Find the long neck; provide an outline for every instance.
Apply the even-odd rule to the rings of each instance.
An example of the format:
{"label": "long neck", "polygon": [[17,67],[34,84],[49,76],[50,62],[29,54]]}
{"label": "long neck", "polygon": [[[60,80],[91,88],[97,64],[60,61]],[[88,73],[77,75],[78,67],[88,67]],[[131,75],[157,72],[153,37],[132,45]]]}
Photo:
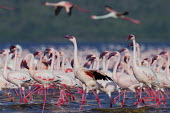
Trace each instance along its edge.
{"label": "long neck", "polygon": [[166,72],[168,76],[170,74],[169,69],[170,61],[169,56],[170,58],[169,54],[168,52],[168,61],[166,65]]}
{"label": "long neck", "polygon": [[120,55],[119,55],[115,65],[113,70],[112,79],[117,80],[117,76],[116,75],[117,68],[119,64],[120,60]]}
{"label": "long neck", "polygon": [[136,43],[134,38],[133,43],[133,63],[134,67],[137,67],[136,62]]}
{"label": "long neck", "polygon": [[110,63],[110,59],[108,59],[106,63],[106,67],[105,68],[104,73],[107,74],[108,68]]}
{"label": "long neck", "polygon": [[34,65],[34,55],[32,54],[28,54],[29,58],[30,56],[30,61],[29,72],[32,77],[34,74],[35,73],[33,63]]}
{"label": "long neck", "polygon": [[40,70],[42,69],[42,65],[41,67],[42,63],[42,55],[40,55],[39,58],[39,60],[37,64],[37,69]]}
{"label": "long neck", "polygon": [[64,73],[65,70],[65,66],[64,68],[65,60],[65,56],[63,54],[62,59],[62,63],[61,68]]}
{"label": "long neck", "polygon": [[[52,52],[51,66],[50,66],[50,71],[52,72],[54,69],[55,54],[56,52],[55,51]],[[59,56],[57,55],[57,60]],[[58,53],[58,52],[57,52]],[[57,63],[58,63],[58,62]]]}
{"label": "long neck", "polygon": [[59,70],[60,70],[60,55],[57,51],[57,65],[56,69]]}
{"label": "long neck", "polygon": [[111,13],[108,14],[99,16],[94,16],[94,19],[103,19],[108,18],[113,16],[113,14]]}
{"label": "long neck", "polygon": [[160,65],[157,67],[156,72],[159,72],[162,67],[164,64],[164,59],[160,56],[161,61],[162,61]]}
{"label": "long neck", "polygon": [[74,47],[74,69],[77,69],[79,67],[78,58],[78,54],[77,56],[78,52],[77,54],[78,50],[76,40],[73,41]]}
{"label": "long neck", "polygon": [[16,70],[16,66],[17,58],[17,51],[15,51],[14,56],[15,54],[13,65],[13,70]]}
{"label": "long neck", "polygon": [[106,70],[106,56],[103,56],[102,63],[103,67],[103,71],[105,74]]}
{"label": "long neck", "polygon": [[50,3],[48,2],[44,5],[49,6],[57,6],[57,4],[55,3]]}
{"label": "long neck", "polygon": [[4,78],[7,79],[7,67],[8,59],[9,55],[7,54],[6,53],[6,58],[4,67],[3,72]]}
{"label": "long neck", "polygon": [[96,61],[96,69],[99,70],[99,58],[97,56]]}

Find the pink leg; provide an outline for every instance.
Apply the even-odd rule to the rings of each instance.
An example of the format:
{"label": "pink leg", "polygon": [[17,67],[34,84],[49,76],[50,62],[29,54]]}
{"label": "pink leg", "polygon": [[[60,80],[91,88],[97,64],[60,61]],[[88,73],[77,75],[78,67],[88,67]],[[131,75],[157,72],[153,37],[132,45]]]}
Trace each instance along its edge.
{"label": "pink leg", "polygon": [[96,98],[97,101],[100,108],[102,108],[101,104],[100,103],[100,99],[99,99],[97,94],[92,90],[93,93]]}
{"label": "pink leg", "polygon": [[123,99],[121,107],[123,107],[125,102],[126,93],[126,89],[123,93],[124,93]]}
{"label": "pink leg", "polygon": [[44,99],[43,107],[42,112],[43,113],[44,113],[45,106],[46,102],[46,100],[47,88],[43,89],[45,90]]}
{"label": "pink leg", "polygon": [[84,89],[83,91],[82,89],[82,100],[81,105],[79,109],[79,111],[83,109],[82,108],[86,100],[85,93]]}

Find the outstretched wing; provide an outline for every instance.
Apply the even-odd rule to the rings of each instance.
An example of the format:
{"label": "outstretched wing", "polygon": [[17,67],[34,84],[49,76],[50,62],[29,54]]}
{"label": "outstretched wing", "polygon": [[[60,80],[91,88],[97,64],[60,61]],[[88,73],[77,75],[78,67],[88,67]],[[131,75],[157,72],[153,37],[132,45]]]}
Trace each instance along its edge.
{"label": "outstretched wing", "polygon": [[113,8],[107,5],[105,5],[105,9],[110,12],[115,12],[117,11],[113,10]]}
{"label": "outstretched wing", "polygon": [[141,21],[131,18],[127,17],[123,17],[121,18],[132,22],[136,24],[140,24],[141,22]]}
{"label": "outstretched wing", "polygon": [[57,16],[63,7],[58,6],[56,7],[55,8],[55,15]]}
{"label": "outstretched wing", "polygon": [[85,73],[92,77],[96,80],[108,80],[113,81],[111,78],[103,73],[99,72],[101,71],[93,70],[89,70],[85,71]]}

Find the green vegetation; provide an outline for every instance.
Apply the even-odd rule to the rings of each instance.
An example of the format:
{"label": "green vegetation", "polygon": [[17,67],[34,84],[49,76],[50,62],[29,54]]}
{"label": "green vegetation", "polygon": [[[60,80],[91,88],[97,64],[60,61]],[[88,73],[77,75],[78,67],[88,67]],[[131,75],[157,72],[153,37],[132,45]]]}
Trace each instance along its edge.
{"label": "green vegetation", "polygon": [[[68,34],[75,36],[79,42],[124,42],[126,38],[129,34],[133,34],[137,36],[137,41],[146,42],[170,42],[170,16],[168,11],[170,11],[170,6],[169,8],[170,1],[168,0],[114,0],[68,0],[82,8],[87,9],[91,12],[85,13],[75,9],[73,9],[72,17],[71,15],[69,18],[63,8],[59,16],[54,16],[54,12],[53,7],[42,6],[42,0],[1,0],[1,4],[15,9],[12,11],[0,8],[0,13],[1,14],[0,21],[0,42],[8,42],[6,41],[14,42],[63,42],[68,41],[63,39],[64,36]],[[109,13],[104,9],[104,5],[109,5],[118,11],[130,11],[129,17],[141,20],[142,23],[138,25],[125,20],[117,19],[110,18],[102,20],[94,20],[90,19],[90,15],[101,15]],[[58,2],[61,0],[48,0],[48,2]]]}

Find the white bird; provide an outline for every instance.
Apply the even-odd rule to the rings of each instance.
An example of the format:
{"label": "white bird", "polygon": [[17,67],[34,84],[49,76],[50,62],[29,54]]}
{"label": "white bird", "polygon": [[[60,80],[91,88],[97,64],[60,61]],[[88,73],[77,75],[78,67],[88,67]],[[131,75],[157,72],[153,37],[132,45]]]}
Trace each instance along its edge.
{"label": "white bird", "polygon": [[138,20],[127,17],[124,16],[129,14],[130,13],[126,11],[122,13],[117,12],[110,7],[111,6],[106,5],[105,8],[105,9],[111,13],[108,14],[99,16],[93,15],[90,17],[93,19],[100,19],[111,18],[115,18],[115,19],[119,18],[127,20],[132,22],[136,24],[138,24],[142,23]]}

